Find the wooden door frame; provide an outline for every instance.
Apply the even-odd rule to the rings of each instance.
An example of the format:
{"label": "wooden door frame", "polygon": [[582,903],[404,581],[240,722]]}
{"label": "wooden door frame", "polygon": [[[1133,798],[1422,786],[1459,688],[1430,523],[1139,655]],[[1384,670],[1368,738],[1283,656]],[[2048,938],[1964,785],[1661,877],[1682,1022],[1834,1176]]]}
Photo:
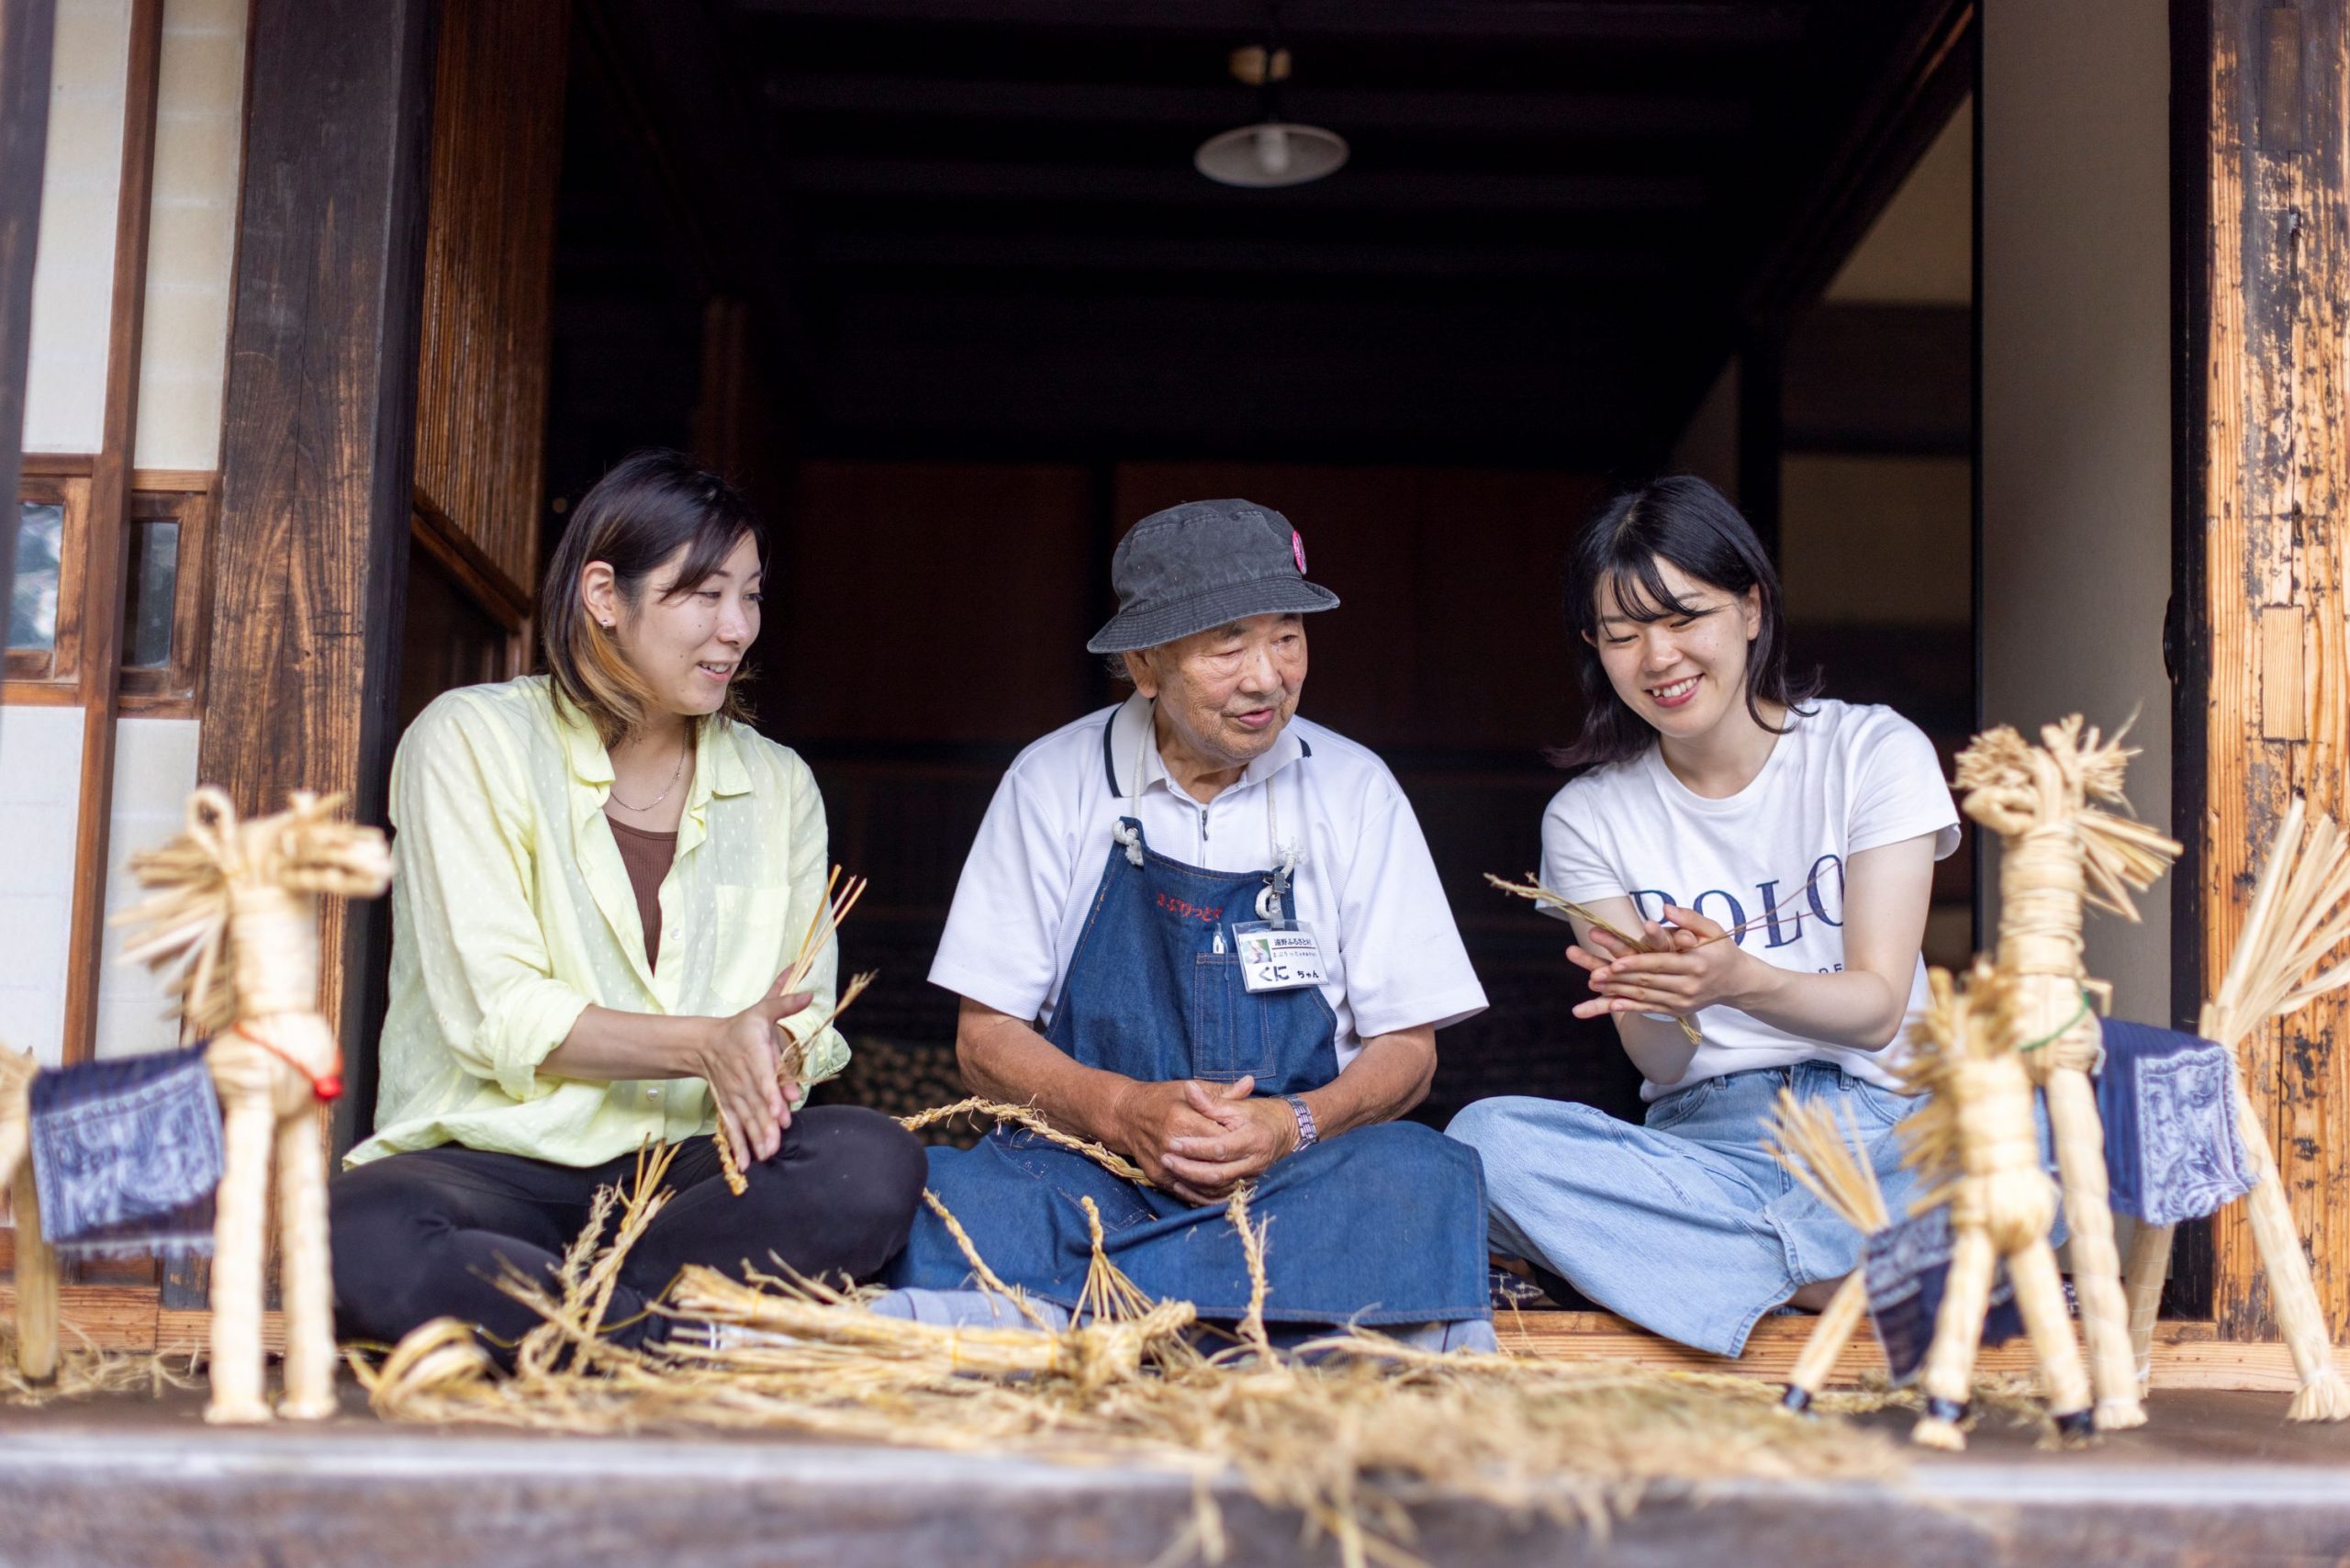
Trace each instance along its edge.
{"label": "wooden door frame", "polygon": [[[2332,0],[2173,0],[2174,600],[2166,638],[2175,677],[2173,818],[2187,851],[2173,877],[2173,1007],[2179,1025],[2189,1028],[2242,924],[2250,873],[2266,855],[2290,793],[2305,792],[2311,815],[2350,808],[2343,693],[2350,618],[2344,610],[2344,498],[2350,498],[2350,431],[2345,431],[2343,347],[2350,319],[2350,25]],[[2350,1327],[2350,1219],[2326,1202],[2350,1155],[2341,1130],[2350,1113],[2350,1002],[2336,994],[2245,1041],[2245,1070],[2337,1339]],[[2273,1338],[2265,1285],[2241,1206],[2184,1233],[2175,1269],[2178,1305],[2210,1316],[2228,1339]]]}

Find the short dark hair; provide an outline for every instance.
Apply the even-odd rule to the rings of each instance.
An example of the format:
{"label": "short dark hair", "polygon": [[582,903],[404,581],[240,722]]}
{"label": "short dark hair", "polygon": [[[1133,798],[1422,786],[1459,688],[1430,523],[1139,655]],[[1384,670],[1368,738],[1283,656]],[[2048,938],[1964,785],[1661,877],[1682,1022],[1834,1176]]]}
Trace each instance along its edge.
{"label": "short dark hair", "polygon": [[1744,696],[1750,712],[1765,729],[1774,729],[1761,712],[1764,700],[1796,711],[1820,689],[1817,671],[1798,681],[1788,675],[1780,585],[1774,566],[1746,519],[1719,491],[1700,477],[1676,475],[1613,496],[1592,518],[1570,550],[1565,574],[1563,610],[1584,703],[1581,733],[1572,743],[1547,753],[1553,764],[1575,771],[1633,759],[1656,740],[1656,732],[1615,693],[1596,645],[1599,593],[1606,588],[1622,616],[1643,623],[1692,611],[1670,592],[1657,565],[1662,559],[1689,577],[1738,597],[1756,588],[1760,626],[1749,647]]}
{"label": "short dark hair", "polygon": [[[767,540],[755,510],[736,487],[675,451],[654,449],[634,453],[613,466],[579,500],[549,561],[541,595],[542,644],[558,704],[575,709],[591,721],[608,747],[642,730],[652,694],[622,655],[614,637],[586,611],[578,584],[589,563],[601,560],[611,567],[621,601],[633,613],[654,573],[682,548],[686,553],[674,579],[657,588],[664,599],[692,591],[718,569],[746,534],[755,542],[762,571],[767,559]],[[718,718],[743,721],[737,677]]]}

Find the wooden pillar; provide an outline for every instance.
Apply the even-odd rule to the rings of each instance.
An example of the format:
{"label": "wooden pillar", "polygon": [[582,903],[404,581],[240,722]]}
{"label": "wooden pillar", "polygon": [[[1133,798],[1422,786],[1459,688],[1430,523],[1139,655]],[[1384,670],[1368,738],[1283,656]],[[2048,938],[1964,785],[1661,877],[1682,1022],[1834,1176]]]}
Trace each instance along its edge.
{"label": "wooden pillar", "polygon": [[9,508],[0,537],[0,607],[12,601],[15,561],[14,502],[20,473],[24,404],[28,362],[31,291],[45,159],[55,0],[0,0],[0,498]]}
{"label": "wooden pillar", "polygon": [[84,714],[78,798],[80,824],[73,869],[69,954],[64,999],[63,1059],[69,1064],[94,1058],[106,897],[132,488],[163,19],[163,0],[134,0],[130,20],[101,444],[93,464],[87,548],[83,564],[77,699]]}
{"label": "wooden pillar", "polygon": [[[2344,338],[2350,287],[2350,224],[2345,224],[2345,14],[2334,0],[2178,0],[2174,112],[2202,117],[2202,135],[2182,125],[2180,182],[2202,184],[2180,207],[2180,257],[2187,464],[2180,465],[2184,604],[2179,827],[2191,846],[2183,933],[2199,933],[2199,993],[2218,983],[2243,921],[2251,874],[2266,854],[2292,792],[2305,792],[2311,814],[2350,812],[2344,746],[2350,726],[2343,505],[2350,497],[2350,431],[2345,431]],[[2350,1327],[2350,1003],[2338,994],[2255,1035],[2246,1047],[2248,1076],[2337,1339]],[[2273,1337],[2249,1224],[2237,1204],[2212,1227],[2212,1301],[2223,1336]]]}
{"label": "wooden pillar", "polygon": [[[241,812],[277,810],[293,789],[349,792],[361,819],[380,824],[394,725],[415,465],[415,412],[436,4],[431,0],[252,0],[243,185],[214,566],[216,589],[199,765],[202,778],[227,788]],[[326,947],[320,1010],[352,1045],[351,972],[378,904],[330,901],[320,916]]]}

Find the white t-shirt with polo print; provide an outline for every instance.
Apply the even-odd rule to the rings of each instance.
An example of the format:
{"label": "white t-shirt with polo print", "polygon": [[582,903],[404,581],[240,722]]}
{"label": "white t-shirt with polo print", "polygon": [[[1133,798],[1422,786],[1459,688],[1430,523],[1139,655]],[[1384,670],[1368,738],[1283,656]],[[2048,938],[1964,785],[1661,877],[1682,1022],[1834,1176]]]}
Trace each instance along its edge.
{"label": "white t-shirt with polo print", "polygon": [[[1844,969],[1844,866],[1859,852],[1931,834],[1936,860],[1949,857],[1959,842],[1959,816],[1931,745],[1919,728],[1889,708],[1818,700],[1790,720],[1761,771],[1740,792],[1721,801],[1700,797],[1673,775],[1654,745],[1631,761],[1596,768],[1569,782],[1551,800],[1543,820],[1543,883],[1578,903],[1628,895],[1646,919],[1660,919],[1666,902],[1694,911],[1736,931],[1745,951],[1783,969],[1825,973]],[[1787,1033],[1734,1008],[1714,1005],[1695,1017],[1705,1039],[1679,1084],[1643,1083],[1642,1098],[1651,1101],[1708,1077],[1814,1059],[1828,1060],[1879,1085],[1895,1087],[1888,1069],[1904,1047],[1900,1040],[1878,1052],[1825,1045]],[[1913,1021],[1927,1002],[1923,958],[1913,975],[1908,1015]]]}

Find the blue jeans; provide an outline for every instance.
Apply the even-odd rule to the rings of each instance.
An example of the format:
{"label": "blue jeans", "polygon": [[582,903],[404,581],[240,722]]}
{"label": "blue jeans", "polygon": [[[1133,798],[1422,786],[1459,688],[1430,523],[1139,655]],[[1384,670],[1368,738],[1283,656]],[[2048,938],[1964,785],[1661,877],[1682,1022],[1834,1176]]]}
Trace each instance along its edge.
{"label": "blue jeans", "polygon": [[1917,1189],[1893,1127],[1914,1103],[1821,1060],[1711,1077],[1651,1103],[1643,1126],[1622,1121],[1587,1105],[1527,1097],[1493,1098],[1470,1104],[1452,1120],[1447,1134],[1477,1148],[1483,1161],[1492,1247],[1550,1268],[1595,1303],[1664,1337],[1724,1356],[1738,1355],[1755,1322],[1808,1282],[1840,1277],[1856,1266],[1862,1237],[1852,1226],[1801,1187],[1763,1149],[1764,1123],[1782,1087],[1807,1102],[1826,1097],[1860,1131],[1892,1214],[1902,1214]]}

